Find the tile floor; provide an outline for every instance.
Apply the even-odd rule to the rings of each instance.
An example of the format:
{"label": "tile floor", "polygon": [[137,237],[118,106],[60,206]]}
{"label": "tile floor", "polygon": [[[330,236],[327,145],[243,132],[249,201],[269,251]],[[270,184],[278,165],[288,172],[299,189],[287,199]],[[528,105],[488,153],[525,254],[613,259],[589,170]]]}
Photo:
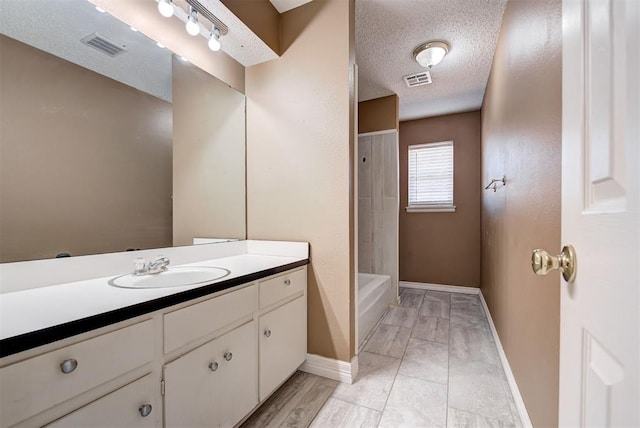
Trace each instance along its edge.
{"label": "tile floor", "polygon": [[359,356],[359,374],[353,386],[298,371],[244,423],[242,427],[317,427],[322,428],[365,427],[513,427],[521,425],[479,297],[472,295],[401,288],[400,306],[391,308],[368,340]]}

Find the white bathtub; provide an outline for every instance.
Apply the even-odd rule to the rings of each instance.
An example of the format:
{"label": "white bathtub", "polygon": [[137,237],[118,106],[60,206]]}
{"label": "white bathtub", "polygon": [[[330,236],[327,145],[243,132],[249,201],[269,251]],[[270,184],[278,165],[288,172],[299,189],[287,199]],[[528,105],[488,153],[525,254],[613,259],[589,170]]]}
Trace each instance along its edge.
{"label": "white bathtub", "polygon": [[391,281],[390,276],[372,274],[358,273],[358,334],[359,342],[358,346],[360,347],[378,321],[385,314],[388,309],[392,299],[391,294]]}

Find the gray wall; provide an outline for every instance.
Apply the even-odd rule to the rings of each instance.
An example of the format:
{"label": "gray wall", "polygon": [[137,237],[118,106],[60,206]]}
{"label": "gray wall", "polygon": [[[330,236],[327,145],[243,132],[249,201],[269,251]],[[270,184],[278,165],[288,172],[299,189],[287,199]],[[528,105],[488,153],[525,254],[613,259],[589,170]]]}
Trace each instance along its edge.
{"label": "gray wall", "polygon": [[397,286],[398,280],[398,211],[399,207],[398,190],[398,135],[396,131],[384,134],[371,136],[359,136],[358,141],[358,254],[359,272],[364,273],[382,274],[391,276],[393,287]]}

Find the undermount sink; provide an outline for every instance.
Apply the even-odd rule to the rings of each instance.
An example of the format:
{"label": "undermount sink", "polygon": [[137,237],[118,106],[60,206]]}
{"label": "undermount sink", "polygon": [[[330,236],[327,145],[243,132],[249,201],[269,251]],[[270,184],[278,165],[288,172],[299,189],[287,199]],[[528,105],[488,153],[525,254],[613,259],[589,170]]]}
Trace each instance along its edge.
{"label": "undermount sink", "polygon": [[108,281],[109,285],[122,288],[133,288],[137,289],[154,288],[161,288],[194,285],[208,283],[225,277],[231,273],[228,269],[216,267],[192,266],[179,267],[169,267],[168,270],[155,274],[138,275],[128,274],[115,277]]}

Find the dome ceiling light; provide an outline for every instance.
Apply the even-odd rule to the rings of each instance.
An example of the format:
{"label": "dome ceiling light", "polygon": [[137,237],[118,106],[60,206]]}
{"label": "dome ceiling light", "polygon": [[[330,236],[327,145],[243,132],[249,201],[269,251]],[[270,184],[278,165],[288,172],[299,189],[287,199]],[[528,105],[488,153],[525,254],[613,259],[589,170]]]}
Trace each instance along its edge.
{"label": "dome ceiling light", "polygon": [[420,45],[413,52],[414,59],[422,66],[428,69],[430,69],[441,62],[445,56],[449,51],[450,47],[445,41],[431,41]]}

